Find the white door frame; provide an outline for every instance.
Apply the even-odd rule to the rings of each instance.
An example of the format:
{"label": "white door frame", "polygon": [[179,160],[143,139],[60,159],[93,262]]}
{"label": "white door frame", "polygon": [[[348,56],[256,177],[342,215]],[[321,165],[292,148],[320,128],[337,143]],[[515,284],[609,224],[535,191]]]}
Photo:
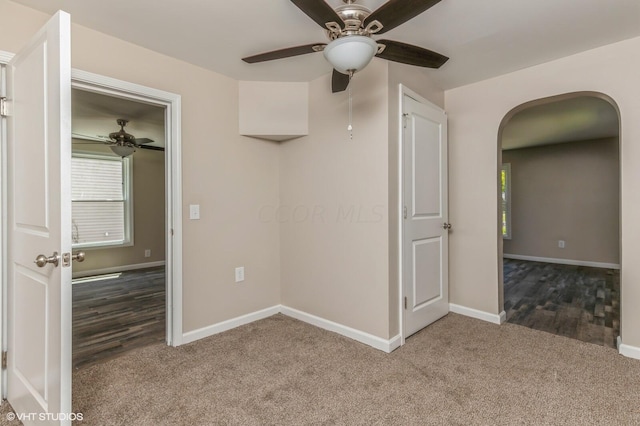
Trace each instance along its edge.
{"label": "white door frame", "polygon": [[[165,107],[165,139],[168,143],[165,148],[166,226],[166,274],[167,278],[166,309],[166,341],[168,345],[179,346],[183,343],[182,322],[182,193],[181,116],[181,96],[176,94],[72,68],[72,88],[85,90]],[[2,212],[0,224],[0,275],[2,287],[0,294],[0,335],[3,351],[7,350],[7,300],[6,296],[7,286],[5,255],[7,248],[6,219],[6,147],[4,143],[6,134],[1,134],[3,142],[0,151],[0,205]],[[15,54],[0,50],[0,65],[4,71],[4,67]],[[2,371],[2,396],[6,397],[6,371]],[[3,125],[0,130],[5,133],[7,128]],[[5,93],[3,86],[0,93]]]}
{"label": "white door frame", "polygon": [[[7,225],[7,161],[6,157],[7,149],[6,143],[7,139],[6,119],[0,116],[0,216],[0,277],[1,281],[0,302],[0,341],[3,352],[7,350],[8,323],[7,322],[7,289],[8,285],[7,276],[7,237],[6,233]],[[0,51],[0,96],[6,96],[6,66],[14,55],[4,51]],[[8,373],[8,369],[3,369],[1,373],[1,395],[4,400],[7,395]]]}
{"label": "white door frame", "polygon": [[168,345],[177,346],[182,345],[182,183],[181,154],[181,96],[171,93],[124,81],[79,70],[72,69],[72,89],[80,89],[97,93],[165,107],[165,140],[168,142],[165,147],[165,177],[166,199],[165,207],[166,223],[165,235],[166,245],[165,251],[166,261],[166,341]]}
{"label": "white door frame", "polygon": [[404,238],[404,210],[404,160],[404,97],[407,96],[412,98],[421,103],[433,108],[438,111],[445,112],[442,108],[429,101],[403,84],[399,84],[398,97],[398,133],[397,137],[398,141],[398,197],[399,201],[397,209],[398,224],[397,222],[398,242],[398,302],[399,330],[401,338],[400,344],[404,346],[406,338],[404,328],[404,295],[403,276],[404,254],[403,250]]}

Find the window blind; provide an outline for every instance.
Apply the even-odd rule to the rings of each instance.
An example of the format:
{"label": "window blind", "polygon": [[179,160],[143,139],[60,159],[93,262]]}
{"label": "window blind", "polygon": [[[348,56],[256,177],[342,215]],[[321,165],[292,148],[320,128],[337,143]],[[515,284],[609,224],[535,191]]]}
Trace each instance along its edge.
{"label": "window blind", "polygon": [[72,181],[72,230],[73,244],[78,245],[88,244],[93,245],[125,243],[125,198],[123,168],[122,159],[110,157],[99,158],[73,156],[72,161],[71,177]]}

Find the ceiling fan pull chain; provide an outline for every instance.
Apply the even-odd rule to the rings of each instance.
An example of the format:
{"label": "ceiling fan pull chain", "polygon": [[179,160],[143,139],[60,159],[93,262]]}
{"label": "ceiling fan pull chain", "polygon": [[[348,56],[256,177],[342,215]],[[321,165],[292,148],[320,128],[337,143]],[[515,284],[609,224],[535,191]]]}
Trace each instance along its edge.
{"label": "ceiling fan pull chain", "polygon": [[[353,138],[353,134],[352,129],[353,131],[352,120],[352,92],[351,85],[349,85],[348,90],[348,97],[349,119],[349,123],[347,129],[349,132],[350,140],[354,139]],[[353,75],[353,72],[349,72],[349,79],[350,81]]]}

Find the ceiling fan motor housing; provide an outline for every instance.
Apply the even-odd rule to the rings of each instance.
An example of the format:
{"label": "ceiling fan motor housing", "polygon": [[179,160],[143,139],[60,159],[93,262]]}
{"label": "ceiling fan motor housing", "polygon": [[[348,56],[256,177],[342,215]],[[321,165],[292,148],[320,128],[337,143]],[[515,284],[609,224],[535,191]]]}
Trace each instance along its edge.
{"label": "ceiling fan motor housing", "polygon": [[120,145],[135,146],[135,137],[124,130],[124,126],[125,127],[129,120],[123,119],[117,119],[117,124],[122,127],[118,132],[113,132],[109,134],[109,138],[117,144]]}
{"label": "ceiling fan motor housing", "polygon": [[378,20],[374,21],[363,27],[364,20],[371,14],[371,10],[362,5],[356,4],[349,1],[345,5],[338,7],[335,11],[343,21],[344,27],[338,23],[334,22],[325,23],[328,29],[327,35],[330,40],[334,40],[342,37],[355,35],[370,36],[381,30],[383,26]]}

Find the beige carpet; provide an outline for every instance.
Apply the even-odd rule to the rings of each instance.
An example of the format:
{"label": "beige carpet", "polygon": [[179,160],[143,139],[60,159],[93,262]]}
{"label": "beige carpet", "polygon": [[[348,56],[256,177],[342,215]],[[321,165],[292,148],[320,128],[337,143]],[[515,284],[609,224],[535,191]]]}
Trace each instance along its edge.
{"label": "beige carpet", "polygon": [[84,413],[85,425],[200,425],[223,424],[253,425],[314,424],[375,425],[426,425],[513,424],[531,425],[640,424],[640,361],[622,357],[614,350],[509,324],[499,326],[453,314],[449,315],[406,341],[406,346],[388,354],[284,316],[278,315],[178,348],[156,345],[136,350],[128,355],[74,373],[74,411]]}
{"label": "beige carpet", "polygon": [[2,401],[0,404],[0,426],[17,426],[22,425],[22,422],[16,419],[16,416],[10,404],[6,401]]}

